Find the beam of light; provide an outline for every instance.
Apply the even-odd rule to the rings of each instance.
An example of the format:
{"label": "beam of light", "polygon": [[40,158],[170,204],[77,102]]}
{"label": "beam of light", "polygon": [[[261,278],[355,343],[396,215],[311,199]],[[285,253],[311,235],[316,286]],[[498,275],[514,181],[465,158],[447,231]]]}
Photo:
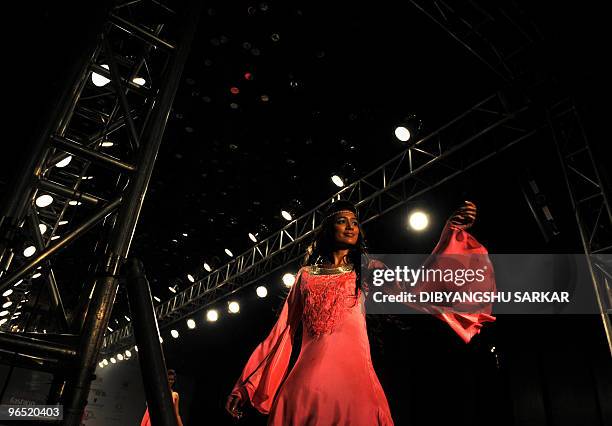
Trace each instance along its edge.
{"label": "beam of light", "polygon": [[415,211],[410,214],[409,219],[409,224],[412,229],[416,231],[421,231],[427,228],[429,222],[428,217],[424,212],[419,211]]}

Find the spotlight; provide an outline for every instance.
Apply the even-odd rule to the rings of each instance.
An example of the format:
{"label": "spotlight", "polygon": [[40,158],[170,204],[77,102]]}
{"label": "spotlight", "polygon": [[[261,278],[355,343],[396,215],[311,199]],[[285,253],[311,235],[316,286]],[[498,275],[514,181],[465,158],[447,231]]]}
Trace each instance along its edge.
{"label": "spotlight", "polygon": [[0,313],[0,317],[1,317],[5,316],[9,314],[9,311],[7,310],[2,311]]}
{"label": "spotlight", "polygon": [[183,238],[184,237],[187,237],[188,235],[188,233],[182,233]]}
{"label": "spotlight", "polygon": [[82,202],[75,200],[70,200],[68,204],[72,206],[81,205],[82,205]]}
{"label": "spotlight", "polygon": [[295,282],[295,275],[290,273],[287,273],[283,275],[282,280],[285,286],[288,287],[292,287]]}
{"label": "spotlight", "polygon": [[107,359],[103,359],[102,362],[105,366],[107,366],[109,362],[108,361]]}
{"label": "spotlight", "polygon": [[248,233],[248,235],[251,240],[252,241],[256,243],[257,241],[257,240],[256,236],[252,233]]}
{"label": "spotlight", "polygon": [[161,302],[161,299],[156,296],[153,297],[154,299],[155,300],[158,302]]}
{"label": "spotlight", "polygon": [[66,167],[71,161],[73,156],[69,155],[68,156],[57,163],[55,165],[56,167],[61,168]]}
{"label": "spotlight", "polygon": [[12,305],[12,302],[10,301],[5,302],[2,306],[2,308],[7,308]]}
{"label": "spotlight", "polygon": [[421,231],[425,229],[428,225],[429,219],[428,221],[428,216],[424,213],[420,211],[415,211],[410,214],[409,219],[409,224],[412,229],[416,231]]}
{"label": "spotlight", "polygon": [[176,339],[177,338],[179,337],[179,332],[177,330],[173,329],[172,331],[171,329],[171,336]]}
{"label": "spotlight", "polygon": [[7,290],[1,295],[5,297],[6,297],[10,296],[13,292],[12,288]]}
{"label": "spotlight", "polygon": [[408,128],[401,126],[397,126],[394,132],[394,133],[397,139],[403,142],[405,142],[409,140],[411,136],[410,132]]}
{"label": "spotlight", "polygon": [[285,210],[281,210],[281,216],[288,221],[290,221],[292,220],[292,216],[289,212]]}
{"label": "spotlight", "polygon": [[42,274],[39,272],[38,272],[33,275],[32,276],[33,279],[40,277]]}
{"label": "spotlight", "polygon": [[39,228],[41,235],[44,235],[47,230],[48,229],[46,225],[42,223],[40,223],[39,226]]}
{"label": "spotlight", "polygon": [[206,316],[207,321],[212,322],[214,322],[218,320],[218,313],[216,310],[212,309],[207,311]]}
{"label": "spotlight", "polygon": [[134,348],[134,349],[137,353],[138,351],[138,349],[136,345]]}
{"label": "spotlight", "polygon": [[342,178],[338,175],[333,175],[331,178],[332,182],[337,186],[339,187],[343,187],[345,184]]}
{"label": "spotlight", "polygon": [[114,144],[114,142],[110,141],[106,140],[108,141],[103,141],[101,144],[102,147],[112,147]]}
{"label": "spotlight", "polygon": [[192,319],[188,319],[187,321],[187,325],[189,329],[195,329],[196,325],[195,321]]}
{"label": "spotlight", "polygon": [[117,361],[114,357],[111,357],[110,360],[111,363],[115,364]]}
{"label": "spotlight", "polygon": [[124,359],[123,354],[119,353],[120,354],[116,354],[118,355],[116,356],[119,361],[122,361]]}
{"label": "spotlight", "polygon": [[100,368],[104,368],[104,365],[102,361],[100,362],[98,363],[100,364],[98,364]]}
{"label": "spotlight", "polygon": [[13,285],[15,287],[19,285],[23,282],[23,279],[20,279],[18,282]]}
{"label": "spotlight", "polygon": [[128,316],[124,315],[124,317],[129,323],[131,320]]}
{"label": "spotlight", "polygon": [[107,329],[111,332],[113,332],[113,329],[112,328],[107,326]]}
{"label": "spotlight", "polygon": [[169,286],[168,288],[172,293],[176,293],[178,291],[174,288],[176,287],[173,287]]}
{"label": "spotlight", "polygon": [[33,246],[29,246],[24,249],[23,254],[26,257],[30,257],[36,252],[36,248]]}
{"label": "spotlight", "polygon": [[129,357],[133,356],[132,355],[130,350],[126,350],[125,353],[125,357],[129,358]]}
{"label": "spotlight", "polygon": [[209,264],[205,262],[203,266],[206,271],[211,272],[212,270],[212,269],[209,265]]}
{"label": "spotlight", "polygon": [[256,289],[256,293],[258,297],[263,298],[267,296],[267,288],[264,286],[258,286]]}
{"label": "spotlight", "polygon": [[[91,78],[94,85],[98,87],[100,87],[104,86],[110,82],[110,79],[107,78],[97,73],[93,72],[92,73]],[[109,66],[106,64],[102,64],[101,67],[107,70],[109,70]]]}
{"label": "spotlight", "polygon": [[136,84],[140,86],[144,86],[146,82],[146,80],[144,78],[140,77],[136,77],[131,81]]}
{"label": "spotlight", "polygon": [[52,240],[56,240],[60,238],[62,238],[58,235],[54,235],[56,236],[52,236],[51,239]]}
{"label": "spotlight", "polygon": [[159,342],[162,343],[163,343],[163,339],[160,335],[159,337]]}
{"label": "spotlight", "polygon": [[422,129],[423,125],[422,121],[414,114],[410,114],[401,121],[395,129],[394,133],[397,139],[403,142],[406,142],[411,139],[415,137],[419,134]]}
{"label": "spotlight", "polygon": [[227,255],[231,257],[233,257],[233,256],[232,252],[228,249],[227,248],[224,250]]}
{"label": "spotlight", "polygon": [[58,226],[60,226],[68,224],[68,221],[67,220],[63,220],[58,222]]}
{"label": "spotlight", "polygon": [[239,303],[235,301],[231,301],[228,305],[228,309],[230,313],[238,313],[240,309]]}
{"label": "spotlight", "polygon": [[187,274],[187,277],[190,282],[194,283],[195,281],[194,277],[190,274]]}
{"label": "spotlight", "polygon": [[37,197],[36,202],[35,202],[37,206],[42,208],[45,207],[49,206],[53,201],[53,197],[52,196],[47,194],[44,194]]}

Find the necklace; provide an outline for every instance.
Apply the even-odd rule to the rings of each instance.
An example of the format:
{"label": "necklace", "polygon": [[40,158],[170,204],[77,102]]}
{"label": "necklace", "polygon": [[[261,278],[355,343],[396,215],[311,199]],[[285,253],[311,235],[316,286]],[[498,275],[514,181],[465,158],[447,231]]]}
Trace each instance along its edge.
{"label": "necklace", "polygon": [[336,267],[322,267],[316,264],[310,266],[309,272],[313,275],[324,275],[339,274],[352,271],[354,269],[352,264],[347,264]]}

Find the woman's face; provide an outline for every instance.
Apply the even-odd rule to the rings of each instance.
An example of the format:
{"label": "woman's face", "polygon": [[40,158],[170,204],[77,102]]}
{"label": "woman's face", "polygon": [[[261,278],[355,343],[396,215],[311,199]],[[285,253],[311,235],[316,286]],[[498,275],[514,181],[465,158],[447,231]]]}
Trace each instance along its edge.
{"label": "woman's face", "polygon": [[337,214],[334,219],[334,238],[336,242],[345,245],[355,245],[358,240],[360,230],[359,227],[359,223],[354,213],[350,212],[341,212]]}
{"label": "woman's face", "polygon": [[174,387],[173,386],[176,380],[175,375],[171,374],[168,374],[168,380],[170,387]]}

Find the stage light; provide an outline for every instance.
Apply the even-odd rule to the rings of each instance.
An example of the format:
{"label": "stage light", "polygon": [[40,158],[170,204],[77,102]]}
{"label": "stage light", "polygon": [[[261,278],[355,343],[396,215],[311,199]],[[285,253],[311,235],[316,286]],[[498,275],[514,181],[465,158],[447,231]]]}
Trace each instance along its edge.
{"label": "stage light", "polygon": [[138,347],[136,346],[135,345],[134,349],[137,353],[138,351]]}
{"label": "stage light", "polygon": [[267,296],[267,288],[264,286],[258,286],[256,289],[256,293],[258,297],[263,298]]}
{"label": "stage light", "polygon": [[156,296],[153,297],[154,299],[155,300],[158,302],[161,302],[161,299]]}
{"label": "stage light", "polygon": [[403,142],[405,142],[409,140],[411,136],[410,132],[408,128],[401,126],[397,126],[394,132],[394,133],[397,139]]}
{"label": "stage light", "polygon": [[61,168],[66,167],[71,161],[73,156],[69,155],[68,156],[57,163],[55,165],[56,167]]}
{"label": "stage light", "polygon": [[124,317],[129,323],[131,320],[128,316],[124,315]]}
{"label": "stage light", "polygon": [[12,305],[12,302],[10,301],[5,302],[2,306],[2,308],[7,308]]}
{"label": "stage light", "polygon": [[136,77],[131,81],[136,84],[140,86],[144,86],[146,84],[146,80],[144,78],[140,77]]}
{"label": "stage light", "polygon": [[112,147],[114,144],[114,142],[110,141],[106,140],[108,141],[103,141],[101,144],[102,147]]}
{"label": "stage light", "polygon": [[212,270],[212,269],[209,265],[208,263],[204,263],[204,265],[203,265],[205,270],[209,272],[213,271]]}
{"label": "stage light", "polygon": [[[100,87],[104,86],[110,82],[110,79],[107,78],[95,72],[92,72],[91,79],[94,85],[98,87]],[[106,64],[102,64],[101,67],[107,70],[109,70],[109,66]]]}
{"label": "stage light", "polygon": [[290,221],[292,220],[292,216],[289,212],[285,210],[281,210],[281,213],[282,217],[288,221]]}
{"label": "stage light", "polygon": [[231,257],[233,257],[233,256],[232,252],[228,249],[227,248],[224,250],[227,255]]}
{"label": "stage light", "polygon": [[192,319],[188,319],[187,321],[187,325],[189,329],[195,329],[196,325],[195,321]]}
{"label": "stage light", "polygon": [[172,331],[171,329],[171,336],[176,339],[177,338],[179,337],[179,332],[177,330],[173,329]]}
{"label": "stage light", "polygon": [[162,337],[160,335],[159,340],[160,341],[158,342],[163,343],[163,341],[164,341]]}
{"label": "stage light", "polygon": [[6,297],[10,296],[13,292],[12,288],[7,290],[1,295],[5,297]]}
{"label": "stage light", "polygon": [[230,91],[233,95],[236,95],[240,93],[240,91],[238,87],[232,87],[231,86]]}
{"label": "stage light", "polygon": [[111,332],[115,331],[111,328],[112,327],[107,326],[107,329]]}
{"label": "stage light", "polygon": [[23,279],[20,279],[18,282],[13,285],[15,287],[19,285],[23,282]]}
{"label": "stage light", "polygon": [[41,235],[44,235],[47,230],[48,229],[46,225],[42,223],[40,223],[39,226],[39,228]]}
{"label": "stage light", "polygon": [[98,362],[100,363],[98,364],[100,368],[104,368],[104,364],[102,362]]}
{"label": "stage light", "polygon": [[344,186],[344,182],[341,177],[337,175],[333,175],[331,178],[332,182],[337,186],[339,187],[343,187]]}
{"label": "stage light", "polygon": [[287,273],[283,275],[282,280],[285,286],[290,287],[295,283],[295,275],[290,273]]}
{"label": "stage light", "polygon": [[110,360],[111,363],[115,364],[117,361],[114,357],[111,357]]}
{"label": "stage light", "polygon": [[240,309],[239,303],[235,301],[232,301],[228,303],[228,309],[230,313],[238,313]]}
{"label": "stage light", "polygon": [[52,240],[56,240],[60,238],[62,238],[58,235],[54,235],[56,236],[52,236],[51,239]]}
{"label": "stage light", "polygon": [[212,322],[214,322],[218,320],[218,313],[216,310],[212,309],[207,311],[206,316],[207,321]]}
{"label": "stage light", "polygon": [[194,277],[190,274],[187,274],[187,277],[190,282],[194,283],[195,281]]}
{"label": "stage light", "polygon": [[131,352],[130,350],[126,350],[125,352],[125,356],[128,358],[132,356]]}
{"label": "stage light", "polygon": [[409,219],[409,224],[412,229],[416,231],[421,231],[427,228],[429,220],[428,221],[428,216],[424,213],[420,211],[415,211],[410,214]]}
{"label": "stage light", "polygon": [[188,235],[188,233],[182,233],[183,238],[184,237],[187,237]]}
{"label": "stage light", "polygon": [[58,226],[60,226],[68,224],[68,221],[66,220],[62,220],[58,222]]}
{"label": "stage light", "polygon": [[0,325],[1,325],[5,324],[8,320],[8,318],[4,318],[0,320]]}
{"label": "stage light", "polygon": [[102,362],[105,366],[107,366],[109,362],[108,361],[107,359],[103,359]]}
{"label": "stage light", "polygon": [[37,197],[36,202],[35,202],[37,206],[42,208],[45,207],[49,206],[53,201],[53,197],[52,196],[47,194],[44,194]]}
{"label": "stage light", "polygon": [[24,249],[23,254],[25,257],[29,257],[33,255],[36,251],[36,248],[33,246],[29,246]]}
{"label": "stage light", "polygon": [[9,311],[7,310],[2,311],[0,313],[0,317],[1,317],[5,316],[9,314]]}
{"label": "stage light", "polygon": [[116,355],[117,359],[120,361],[122,361],[124,359],[123,354],[120,353]]}
{"label": "stage light", "polygon": [[173,287],[169,286],[168,288],[172,293],[176,293],[178,291]]}
{"label": "stage light", "polygon": [[38,272],[33,275],[32,276],[33,279],[35,279],[41,276],[41,274],[42,273]]}
{"label": "stage light", "polygon": [[72,206],[81,205],[82,205],[82,202],[80,202],[76,200],[70,200],[68,204]]}
{"label": "stage light", "polygon": [[255,235],[251,233],[248,233],[248,235],[251,240],[252,241],[256,243],[257,241],[257,239]]}

